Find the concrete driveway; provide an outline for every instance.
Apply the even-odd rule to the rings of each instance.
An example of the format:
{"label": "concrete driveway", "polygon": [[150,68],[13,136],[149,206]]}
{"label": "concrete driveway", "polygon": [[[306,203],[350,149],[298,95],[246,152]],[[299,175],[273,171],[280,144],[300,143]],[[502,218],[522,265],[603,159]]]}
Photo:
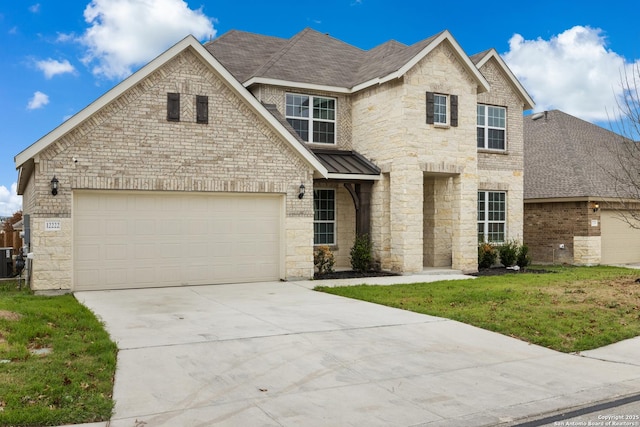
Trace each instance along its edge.
{"label": "concrete driveway", "polygon": [[[520,423],[568,408],[586,407],[597,402],[640,393],[640,369],[633,356],[612,362],[601,359],[616,351],[594,352],[593,357],[563,354],[449,320],[427,316],[316,292],[308,289],[319,282],[272,282],[262,283],[118,291],[79,292],[75,296],[102,319],[120,349],[114,391],[116,412],[109,427],[172,426],[478,426]],[[637,356],[639,341],[629,341],[624,349]]]}

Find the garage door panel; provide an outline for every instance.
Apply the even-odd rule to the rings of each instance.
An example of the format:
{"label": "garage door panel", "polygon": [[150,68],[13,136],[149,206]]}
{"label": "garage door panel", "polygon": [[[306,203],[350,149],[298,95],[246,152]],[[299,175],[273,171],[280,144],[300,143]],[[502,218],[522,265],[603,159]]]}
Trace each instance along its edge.
{"label": "garage door panel", "polygon": [[632,227],[622,219],[616,211],[601,210],[601,264],[619,264],[636,263],[640,262],[640,229]]}
{"label": "garage door panel", "polygon": [[118,193],[106,192],[74,192],[74,289],[111,289],[243,282],[248,281],[276,280],[280,277],[281,261],[281,238],[282,196],[278,195],[200,194],[176,193]]}

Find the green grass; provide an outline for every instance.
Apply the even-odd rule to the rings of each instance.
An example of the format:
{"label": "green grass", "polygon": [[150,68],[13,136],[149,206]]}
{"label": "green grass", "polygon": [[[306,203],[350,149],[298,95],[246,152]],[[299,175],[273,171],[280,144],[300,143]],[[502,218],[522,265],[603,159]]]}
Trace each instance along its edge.
{"label": "green grass", "polygon": [[536,274],[534,266],[528,273],[517,273],[500,276],[486,276],[475,279],[389,286],[317,287],[316,290],[440,317],[452,319],[563,352],[575,352],[596,348],[640,335],[640,284],[634,281],[640,277],[640,270],[611,267],[544,267],[552,273]]}
{"label": "green grass", "polygon": [[[45,426],[104,421],[109,419],[113,410],[112,390],[116,363],[117,349],[96,317],[70,295],[50,297],[32,295],[26,290],[17,290],[15,282],[0,282],[0,426]],[[51,351],[45,354],[33,354],[38,350]]]}

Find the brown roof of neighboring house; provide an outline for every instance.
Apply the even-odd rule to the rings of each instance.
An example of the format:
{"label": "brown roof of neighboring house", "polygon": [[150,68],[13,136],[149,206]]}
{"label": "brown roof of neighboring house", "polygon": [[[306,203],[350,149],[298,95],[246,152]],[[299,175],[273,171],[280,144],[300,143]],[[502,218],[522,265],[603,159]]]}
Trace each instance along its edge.
{"label": "brown roof of neighboring house", "polygon": [[625,171],[632,171],[633,179],[638,180],[637,168],[627,169],[629,156],[627,149],[638,151],[637,144],[613,132],[560,111],[554,110],[530,115],[524,118],[524,199],[571,198],[608,198],[631,197],[628,186],[629,179],[624,177]]}

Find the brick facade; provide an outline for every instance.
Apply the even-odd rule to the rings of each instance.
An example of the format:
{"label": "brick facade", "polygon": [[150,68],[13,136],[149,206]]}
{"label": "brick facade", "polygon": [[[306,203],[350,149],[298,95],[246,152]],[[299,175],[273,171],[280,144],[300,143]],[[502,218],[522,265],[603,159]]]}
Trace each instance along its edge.
{"label": "brick facade", "polygon": [[[526,203],[524,210],[524,240],[529,247],[532,261],[537,263],[570,264],[584,264],[589,265],[598,264],[600,260],[600,237],[601,229],[599,219],[599,212],[594,212],[589,203],[585,201],[566,202]],[[597,226],[592,226],[592,220],[597,220]]]}
{"label": "brick facade", "polygon": [[[311,198],[298,199],[297,195],[300,182],[312,189],[313,169],[272,129],[214,72],[196,55],[187,50],[178,55],[81,124],[42,151],[35,166],[35,172],[25,191],[24,213],[31,215],[31,242],[34,255],[32,286],[36,290],[72,289],[72,203],[74,190],[117,190],[264,193],[286,194],[285,233],[286,237],[285,270],[282,278],[309,277],[313,274],[312,249],[309,238],[312,232],[313,210]],[[207,95],[209,99],[209,124],[195,123],[195,95]],[[167,92],[181,93],[180,122],[167,121]],[[44,221],[53,218],[61,222],[61,231],[44,231]],[[54,175],[59,179],[60,190],[57,196],[50,195],[50,180]]]}

